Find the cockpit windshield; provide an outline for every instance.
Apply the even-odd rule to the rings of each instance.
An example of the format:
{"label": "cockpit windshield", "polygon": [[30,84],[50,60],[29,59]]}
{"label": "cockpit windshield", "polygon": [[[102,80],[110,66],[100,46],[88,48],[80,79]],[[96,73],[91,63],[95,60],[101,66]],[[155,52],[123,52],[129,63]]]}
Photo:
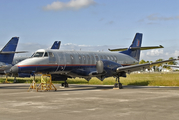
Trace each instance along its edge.
{"label": "cockpit windshield", "polygon": [[44,52],[37,52],[32,56],[35,57],[43,57]]}
{"label": "cockpit windshield", "polygon": [[35,53],[30,57],[48,57],[48,52],[37,52]]}

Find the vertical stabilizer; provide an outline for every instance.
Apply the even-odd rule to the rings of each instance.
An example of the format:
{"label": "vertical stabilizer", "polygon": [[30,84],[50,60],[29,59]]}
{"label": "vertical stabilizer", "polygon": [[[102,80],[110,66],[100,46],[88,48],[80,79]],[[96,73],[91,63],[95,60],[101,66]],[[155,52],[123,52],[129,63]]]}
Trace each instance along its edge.
{"label": "vertical stabilizer", "polygon": [[[128,50],[120,52],[121,53],[128,55],[134,58],[139,61],[140,57],[140,49],[142,42],[142,33],[136,33],[135,37],[134,38],[132,43],[128,49]],[[130,49],[132,48],[138,48],[136,49]]]}
{"label": "vertical stabilizer", "polygon": [[60,47],[61,41],[55,41],[51,48],[52,49],[59,49]]}
{"label": "vertical stabilizer", "polygon": [[7,64],[12,64],[12,63],[16,49],[18,43],[19,37],[13,37],[4,47],[0,52],[0,62],[9,63]]}

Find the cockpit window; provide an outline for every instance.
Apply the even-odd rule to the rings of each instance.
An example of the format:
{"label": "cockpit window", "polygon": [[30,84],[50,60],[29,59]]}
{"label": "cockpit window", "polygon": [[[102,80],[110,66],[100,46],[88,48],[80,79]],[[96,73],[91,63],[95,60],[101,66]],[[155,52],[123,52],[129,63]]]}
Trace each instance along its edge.
{"label": "cockpit window", "polygon": [[35,57],[42,57],[44,53],[45,52],[37,52],[32,56]]}
{"label": "cockpit window", "polygon": [[44,57],[48,57],[48,53],[46,52],[45,51]]}

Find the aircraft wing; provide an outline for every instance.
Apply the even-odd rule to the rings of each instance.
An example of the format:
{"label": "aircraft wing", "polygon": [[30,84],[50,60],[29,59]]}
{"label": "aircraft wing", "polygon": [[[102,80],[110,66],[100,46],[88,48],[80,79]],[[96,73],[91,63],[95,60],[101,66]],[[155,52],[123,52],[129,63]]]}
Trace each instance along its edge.
{"label": "aircraft wing", "polygon": [[134,65],[122,67],[118,67],[116,70],[117,73],[123,72],[130,73],[134,71],[144,70],[150,67],[151,66],[158,64],[165,63],[177,60],[179,59],[171,59],[173,60],[168,60],[156,62],[151,63],[141,64]]}
{"label": "aircraft wing", "polygon": [[[161,48],[165,48],[161,45],[157,46],[153,46],[141,47],[130,47],[129,49],[134,50],[138,49],[143,50],[156,49]],[[117,49],[107,49],[110,51],[124,51],[128,49],[128,48],[121,48]]]}

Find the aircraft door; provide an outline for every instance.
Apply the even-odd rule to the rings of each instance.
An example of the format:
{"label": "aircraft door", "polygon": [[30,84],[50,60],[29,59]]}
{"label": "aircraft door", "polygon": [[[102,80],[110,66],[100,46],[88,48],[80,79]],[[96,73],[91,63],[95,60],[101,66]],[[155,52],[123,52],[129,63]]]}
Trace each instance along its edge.
{"label": "aircraft door", "polygon": [[52,67],[54,71],[57,71],[59,65],[58,64],[58,55],[57,57],[56,53],[49,52],[49,64],[53,65],[52,64],[54,65]]}
{"label": "aircraft door", "polygon": [[57,70],[60,71],[64,71],[66,67],[66,58],[64,53],[63,52],[59,52],[61,53],[58,53],[58,66]]}

